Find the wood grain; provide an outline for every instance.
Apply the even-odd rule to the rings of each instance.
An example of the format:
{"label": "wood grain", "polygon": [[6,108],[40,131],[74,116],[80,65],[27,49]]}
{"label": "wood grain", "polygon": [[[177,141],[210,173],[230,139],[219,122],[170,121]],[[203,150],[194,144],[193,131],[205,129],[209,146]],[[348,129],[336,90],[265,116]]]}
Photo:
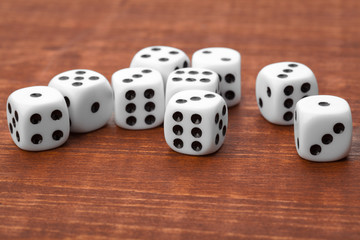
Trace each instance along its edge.
{"label": "wood grain", "polygon": [[[114,1],[108,0],[48,1],[2,0],[0,7],[0,102],[2,109],[0,116],[0,239],[360,239],[360,101],[359,78],[360,54],[360,2],[356,0],[314,0],[292,1],[270,0],[257,1],[235,0],[211,1],[174,1],[156,0]],[[112,118],[105,128],[86,134],[72,134],[66,144],[58,149],[37,153],[22,151],[13,144],[7,127],[5,105],[7,97],[16,89],[36,85],[46,85],[53,76],[68,69],[85,68],[100,72],[110,79],[113,72],[129,66],[132,56],[139,50],[150,45],[168,45],[183,49],[190,57],[197,49],[213,46],[222,46],[236,49],[242,53],[242,100],[239,105],[230,109],[228,134],[225,143],[218,153],[203,157],[186,156],[173,152],[165,143],[162,127],[144,131],[129,131],[117,127]],[[287,60],[302,62],[311,68],[317,77],[321,94],[328,94],[346,98],[352,109],[354,130],[352,149],[347,159],[338,162],[318,164],[303,160],[296,153],[292,127],[271,125],[262,118],[257,107],[254,88],[256,76],[260,69],[270,63]]]}

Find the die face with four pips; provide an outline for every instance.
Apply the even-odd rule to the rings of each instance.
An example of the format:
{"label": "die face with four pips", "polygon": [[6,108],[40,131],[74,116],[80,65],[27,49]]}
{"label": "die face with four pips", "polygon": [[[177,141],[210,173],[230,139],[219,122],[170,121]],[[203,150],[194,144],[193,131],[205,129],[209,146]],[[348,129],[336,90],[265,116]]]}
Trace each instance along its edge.
{"label": "die face with four pips", "polygon": [[209,69],[215,72],[219,75],[219,86],[220,94],[226,102],[228,107],[234,106],[240,102],[241,98],[241,56],[239,52],[233,49],[227,48],[216,47],[207,48],[201,49],[195,52],[192,57],[192,67],[197,68],[204,68]]}
{"label": "die face with four pips", "polygon": [[166,85],[166,81],[168,78],[169,74],[173,71],[181,68],[185,68],[190,66],[190,62],[189,58],[182,50],[175,48],[167,46],[152,46],[143,49],[136,53],[131,62],[130,67],[146,67],[150,68],[155,69],[161,73],[164,83],[164,88]]}
{"label": "die face with four pips", "polygon": [[277,63],[271,64],[263,68],[259,73],[256,80],[256,97],[261,114],[267,120],[272,123],[282,125],[293,125],[294,116],[293,112],[297,101],[305,97],[318,94],[318,87],[316,79],[311,69],[303,64],[295,62],[281,62]]}
{"label": "die face with four pips", "polygon": [[296,105],[294,116],[295,120],[294,125],[294,129],[295,143],[298,154],[303,158],[311,161],[322,162],[326,162],[339,160],[347,156],[350,150],[352,137],[352,118],[349,104],[343,99],[338,97],[326,95],[318,95],[305,98],[299,101]]}
{"label": "die face with four pips", "polygon": [[115,72],[112,76],[112,86],[114,91],[115,111],[115,121],[118,126],[127,129],[137,130],[153,128],[163,123],[164,115],[164,88],[161,74],[157,70],[150,68],[127,68]]}
{"label": "die face with four pips", "polygon": [[185,68],[176,70],[171,73],[168,78],[166,88],[166,104],[175,93],[186,90],[205,90],[214,92],[218,94],[219,88],[219,79],[218,74],[211,70],[199,68]]}
{"label": "die face with four pips", "polygon": [[64,99],[60,92],[52,88],[44,86],[35,86],[17,90],[8,97],[7,104],[7,118],[9,130],[14,143],[21,149],[31,151],[40,151],[55,148],[61,146],[68,139],[70,128],[68,110]]}
{"label": "die face with four pips", "polygon": [[50,81],[49,86],[55,88],[60,91],[63,95],[67,104],[69,111],[71,127],[71,132],[88,132],[93,131],[105,125],[112,115],[113,107],[113,93],[110,84],[106,78],[101,74],[91,70],[81,69],[77,69],[64,72],[57,75]]}
{"label": "die face with four pips", "polygon": [[209,91],[201,90],[187,90],[175,94],[170,100],[166,107],[164,122],[164,129],[165,139],[170,148],[177,152],[190,155],[204,155],[216,152],[222,145],[224,141],[228,125],[228,111],[226,103],[220,95]]}

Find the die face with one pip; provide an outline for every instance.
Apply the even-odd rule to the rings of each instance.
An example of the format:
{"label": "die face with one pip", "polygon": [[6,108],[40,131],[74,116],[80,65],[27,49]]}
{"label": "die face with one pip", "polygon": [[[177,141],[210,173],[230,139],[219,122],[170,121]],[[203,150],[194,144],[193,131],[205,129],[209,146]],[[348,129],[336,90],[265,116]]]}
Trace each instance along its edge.
{"label": "die face with one pip", "polygon": [[115,111],[115,121],[118,126],[127,129],[134,129],[132,130],[153,128],[163,123],[164,117],[164,89],[162,77],[160,73],[157,70],[149,68],[127,68],[115,72],[112,76],[112,86],[114,91]]}
{"label": "die face with one pip", "polygon": [[298,154],[303,158],[311,161],[322,162],[336,161],[347,156],[350,150],[352,137],[352,118],[349,104],[343,99],[338,97],[326,95],[318,95],[305,98],[296,103],[294,129],[295,143]]}
{"label": "die face with one pip", "polygon": [[180,68],[185,68],[190,65],[190,61],[187,55],[181,50],[176,48],[165,46],[152,46],[143,49],[136,53],[131,62],[130,67],[146,67],[150,68],[155,69],[161,73],[164,83],[164,88],[166,85],[166,81],[168,76],[171,72]]}
{"label": "die face with one pip", "polygon": [[282,125],[292,125],[294,121],[294,116],[293,112],[297,101],[305,97],[318,94],[318,87],[316,79],[311,69],[303,64],[294,62],[281,62],[277,63],[271,64],[262,69],[259,73],[256,80],[256,97],[261,114],[267,120],[272,123]]}
{"label": "die face with one pip", "polygon": [[50,81],[49,86],[55,88],[60,91],[63,95],[67,104],[69,111],[71,127],[71,132],[89,132],[97,129],[105,125],[112,115],[113,107],[113,93],[109,82],[104,76],[92,70],[81,69],[77,69],[64,72],[57,75]]}
{"label": "die face with one pip", "polygon": [[7,104],[7,120],[12,139],[19,148],[30,151],[39,151],[46,150],[58,147],[64,143],[68,139],[70,128],[68,110],[64,99],[60,92],[52,88],[44,86],[35,86],[17,90],[8,97]]}
{"label": "die face with one pip", "polygon": [[213,92],[218,93],[219,87],[219,81],[218,74],[211,70],[199,68],[185,68],[176,70],[171,73],[168,78],[166,88],[166,104],[174,94],[181,91],[188,90],[205,90]]}
{"label": "die face with one pip", "polygon": [[239,52],[233,49],[227,48],[214,47],[212,48],[207,48],[201,49],[195,52],[192,57],[192,67],[197,68],[204,68],[209,69],[219,74],[220,90],[220,95],[224,98],[226,102],[229,107],[233,106],[239,103],[241,99],[241,56]]}
{"label": "die face with one pip", "polygon": [[222,145],[224,141],[228,124],[228,111],[226,103],[220,95],[209,91],[201,90],[187,90],[175,94],[170,100],[166,107],[164,122],[164,129],[165,139],[170,148],[177,152],[190,155],[206,155],[217,151]]}

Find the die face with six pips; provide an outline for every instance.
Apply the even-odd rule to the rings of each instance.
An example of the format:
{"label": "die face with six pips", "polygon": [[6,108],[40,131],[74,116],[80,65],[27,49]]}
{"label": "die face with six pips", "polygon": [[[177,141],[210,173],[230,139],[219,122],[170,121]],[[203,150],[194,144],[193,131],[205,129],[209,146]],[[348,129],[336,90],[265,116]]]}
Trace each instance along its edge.
{"label": "die face with six pips", "polygon": [[170,100],[166,107],[164,122],[164,132],[166,141],[170,148],[177,152],[192,155],[206,155],[217,151],[223,144],[228,126],[228,111],[226,103],[220,95],[209,91],[201,90],[187,90],[175,94]]}
{"label": "die face with six pips", "polygon": [[263,68],[259,73],[256,80],[256,97],[261,114],[267,120],[272,123],[282,125],[292,125],[294,120],[294,116],[293,112],[297,101],[305,97],[318,94],[318,87],[316,79],[311,69],[303,64],[295,62],[282,62],[271,64]]}
{"label": "die face with six pips", "polygon": [[112,86],[114,91],[115,121],[118,126],[127,129],[137,130],[153,128],[163,123],[164,115],[164,106],[165,102],[164,97],[164,88],[161,74],[157,70],[150,68],[127,68],[115,72],[112,76]]}
{"label": "die face with six pips", "polygon": [[218,94],[219,88],[219,79],[218,74],[211,70],[199,68],[185,68],[176,70],[171,73],[168,78],[166,88],[166,104],[174,94],[181,91],[188,90],[205,90],[214,92]]}
{"label": "die face with six pips", "polygon": [[68,110],[64,99],[60,92],[52,88],[44,86],[35,86],[17,90],[8,97],[7,104],[7,116],[9,131],[14,142],[20,149],[31,151],[40,151],[55,148],[61,146],[68,139],[70,128]]}
{"label": "die face with six pips", "polygon": [[295,143],[298,154],[303,158],[308,160],[320,162],[336,161],[347,156],[350,150],[352,137],[352,118],[349,104],[343,99],[338,97],[326,95],[318,95],[305,98],[299,101],[298,100],[294,114],[294,129]]}
{"label": "die face with six pips", "polygon": [[136,53],[131,62],[130,67],[146,67],[154,69],[160,72],[162,76],[164,83],[164,88],[166,85],[166,81],[170,73],[175,70],[182,68],[190,67],[190,62],[189,58],[182,50],[175,48],[167,46],[151,46],[143,49]]}
{"label": "die face with six pips", "polygon": [[110,84],[106,78],[101,74],[91,70],[81,69],[75,69],[58,74],[49,82],[49,86],[55,88],[60,91],[63,95],[68,107],[71,123],[71,132],[88,132],[93,131],[105,125],[112,115],[113,107],[113,96]]}

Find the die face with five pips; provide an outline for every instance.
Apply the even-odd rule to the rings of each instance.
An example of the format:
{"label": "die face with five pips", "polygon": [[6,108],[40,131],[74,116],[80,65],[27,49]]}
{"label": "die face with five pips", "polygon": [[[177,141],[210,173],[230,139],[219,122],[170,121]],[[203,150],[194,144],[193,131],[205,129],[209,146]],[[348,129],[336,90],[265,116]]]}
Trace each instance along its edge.
{"label": "die face with five pips", "polygon": [[138,67],[151,68],[156,70],[160,72],[162,76],[164,83],[164,88],[166,85],[166,81],[170,73],[175,70],[182,68],[190,67],[190,62],[189,58],[182,50],[175,48],[167,46],[151,46],[143,49],[136,53],[131,62],[130,67]]}
{"label": "die face with five pips", "polygon": [[62,93],[68,106],[71,123],[71,131],[80,133],[93,131],[105,125],[112,115],[113,107],[113,93],[110,84],[106,78],[101,74],[91,70],[81,69],[75,69],[58,74],[49,82],[49,86],[57,89]]}
{"label": "die face with five pips", "polygon": [[164,89],[162,76],[157,70],[150,68],[142,68],[128,68],[117,71],[112,76],[112,86],[114,91],[115,121],[118,126],[127,129],[137,130],[153,128],[163,123],[164,115]]}
{"label": "die face with five pips", "polygon": [[8,97],[7,104],[7,118],[9,130],[14,143],[21,149],[31,151],[40,151],[55,148],[61,146],[68,139],[70,128],[68,110],[64,99],[60,92],[52,88],[44,86],[35,86],[17,90]]}
{"label": "die face with five pips", "polygon": [[209,91],[201,90],[187,90],[175,94],[170,100],[166,107],[164,122],[164,129],[165,139],[170,148],[177,152],[190,155],[206,155],[217,151],[222,145],[224,141],[228,125],[228,111],[226,103],[220,95]]}
{"label": "die face with five pips", "polygon": [[352,118],[349,104],[343,99],[338,97],[326,95],[318,95],[305,98],[299,101],[296,105],[294,114],[295,116],[294,129],[295,143],[298,154],[305,159],[318,162],[326,162],[339,160],[347,156],[350,150],[352,137]]}
{"label": "die face with five pips", "polygon": [[297,101],[305,97],[318,94],[318,87],[316,79],[311,69],[303,64],[295,62],[281,62],[277,63],[271,64],[262,69],[259,73],[256,80],[256,97],[261,114],[267,120],[272,123],[282,125],[292,125],[294,120],[294,116],[293,112]]}

